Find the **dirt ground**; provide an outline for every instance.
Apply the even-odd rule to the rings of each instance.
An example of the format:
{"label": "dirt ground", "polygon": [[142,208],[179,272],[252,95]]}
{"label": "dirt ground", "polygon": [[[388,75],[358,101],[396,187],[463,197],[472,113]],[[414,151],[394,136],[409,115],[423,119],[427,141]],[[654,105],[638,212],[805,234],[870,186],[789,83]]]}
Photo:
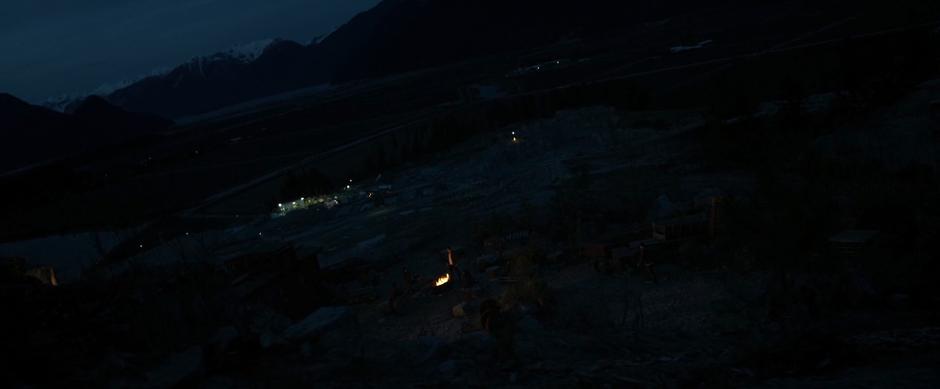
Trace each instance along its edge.
{"label": "dirt ground", "polygon": [[[111,386],[141,384],[145,377],[199,387],[746,387],[929,387],[939,378],[932,368],[938,362],[940,339],[935,314],[909,308],[899,297],[876,308],[847,306],[837,312],[817,312],[812,301],[829,285],[810,276],[737,266],[715,265],[714,256],[748,256],[741,252],[711,252],[709,244],[687,244],[648,271],[641,267],[608,270],[583,254],[582,246],[617,232],[648,225],[662,199],[680,204],[714,193],[746,199],[754,192],[754,178],[745,173],[708,164],[704,149],[693,140],[704,119],[701,112],[621,112],[605,106],[572,111],[472,138],[451,150],[383,174],[379,179],[350,183],[349,189],[336,193],[337,206],[316,206],[277,217],[259,219],[230,230],[188,234],[130,260],[129,270],[206,259],[217,265],[239,256],[291,245],[301,254],[319,253],[320,266],[331,271],[354,268],[353,275],[329,287],[342,301],[336,322],[293,320],[263,311],[251,319],[261,330],[261,347],[244,367],[220,370],[202,367],[199,348],[136,364],[129,357],[113,356],[124,380],[111,380]],[[433,281],[448,272],[446,248],[454,248],[458,267],[474,277],[472,287],[454,274],[443,288],[434,288]],[[810,297],[775,308],[778,283]],[[488,298],[499,302],[498,314],[482,309]],[[369,195],[383,194],[385,204],[377,204]],[[197,310],[209,310],[213,304],[204,301]],[[289,337],[299,331],[310,336]]]}

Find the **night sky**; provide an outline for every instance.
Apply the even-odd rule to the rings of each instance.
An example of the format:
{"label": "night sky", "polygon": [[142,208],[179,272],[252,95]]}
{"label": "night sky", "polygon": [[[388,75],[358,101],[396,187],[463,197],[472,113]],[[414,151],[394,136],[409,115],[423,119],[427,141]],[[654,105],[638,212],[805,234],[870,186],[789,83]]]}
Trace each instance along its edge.
{"label": "night sky", "polygon": [[196,56],[212,54],[235,46],[272,38],[284,38],[306,43],[318,36],[327,34],[356,14],[376,4],[377,0],[48,0],[4,0],[0,16],[0,92],[7,92],[35,103],[60,95],[88,93],[102,86],[117,84],[124,80],[137,78],[157,70],[171,68]]}

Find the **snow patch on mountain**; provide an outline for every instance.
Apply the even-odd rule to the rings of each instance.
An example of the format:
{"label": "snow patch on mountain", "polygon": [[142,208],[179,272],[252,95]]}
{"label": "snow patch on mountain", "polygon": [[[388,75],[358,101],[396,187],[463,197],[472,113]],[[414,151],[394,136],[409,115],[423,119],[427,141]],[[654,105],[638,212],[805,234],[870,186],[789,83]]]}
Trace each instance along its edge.
{"label": "snow patch on mountain", "polygon": [[250,62],[256,59],[273,43],[277,41],[277,39],[265,39],[235,46],[226,51],[225,53],[232,57],[239,59],[246,62]]}
{"label": "snow patch on mountain", "polygon": [[[136,77],[138,78],[126,79],[115,82],[107,83],[100,85],[95,89],[90,92],[89,95],[105,96],[130,85],[149,76]],[[158,73],[153,75],[159,75]]]}
{"label": "snow patch on mountain", "polygon": [[[233,61],[243,63],[248,63],[252,62],[262,55],[267,48],[281,40],[272,38],[259,40],[233,46],[226,50],[209,55],[194,57],[177,67],[188,68],[196,71],[205,78],[206,74],[205,70],[211,64],[216,62]],[[147,73],[112,82],[102,84],[90,91],[53,96],[46,99],[41,105],[46,108],[59,112],[65,112],[72,103],[84,100],[87,96],[107,96],[119,90],[151,77],[164,77],[170,75],[175,69],[171,67],[159,67]]]}
{"label": "snow patch on mountain", "polygon": [[159,67],[161,68],[156,68],[147,73],[128,78],[115,82],[103,84],[91,91],[88,95],[105,96],[110,94],[118,90],[138,82],[147,78],[163,76],[169,73],[172,69],[168,67]]}
{"label": "snow patch on mountain", "polygon": [[321,35],[315,37],[309,41],[308,40],[307,46],[313,46],[319,44],[322,40],[328,36],[329,35]]}
{"label": "snow patch on mountain", "polygon": [[64,113],[69,105],[84,98],[84,95],[63,94],[58,96],[48,98],[43,102],[41,104],[42,107],[61,113]]}
{"label": "snow patch on mountain", "polygon": [[306,46],[314,46],[319,44],[326,39],[330,37],[335,33],[345,26],[345,24],[336,24],[325,33],[315,37],[308,42]]}
{"label": "snow patch on mountain", "polygon": [[168,67],[160,67],[146,73],[114,82],[104,83],[89,91],[71,94],[64,94],[47,98],[41,105],[46,108],[57,112],[64,113],[74,103],[81,101],[90,96],[106,96],[118,90],[150,77],[156,77],[163,76],[169,73],[172,69]]}
{"label": "snow patch on mountain", "polygon": [[265,39],[234,46],[224,51],[205,56],[200,56],[192,58],[181,66],[197,73],[206,78],[206,68],[213,63],[229,62],[244,63],[244,64],[251,63],[263,54],[265,50],[273,44],[280,41],[279,39]]}

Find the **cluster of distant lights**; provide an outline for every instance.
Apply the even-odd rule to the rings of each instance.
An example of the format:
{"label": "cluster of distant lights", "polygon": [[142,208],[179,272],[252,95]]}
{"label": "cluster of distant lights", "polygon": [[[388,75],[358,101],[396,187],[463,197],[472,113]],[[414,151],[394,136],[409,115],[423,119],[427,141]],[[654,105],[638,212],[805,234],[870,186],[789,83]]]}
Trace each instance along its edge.
{"label": "cluster of distant lights", "polygon": [[[277,204],[279,212],[283,214],[297,209],[302,206],[306,206],[305,201],[307,200],[306,197],[301,197],[300,199],[287,203],[279,203]],[[349,179],[347,184],[343,187],[346,191],[351,190],[353,181],[352,179]],[[339,200],[334,196],[332,199],[333,201]],[[330,200],[324,200],[327,202]]]}
{"label": "cluster of distant lights", "polygon": [[[301,202],[305,201],[305,197],[302,197],[298,200],[294,201],[290,203],[290,205],[295,206],[297,205],[298,201]],[[285,207],[284,206],[283,203],[278,203],[278,207],[281,208]]]}
{"label": "cluster of distant lights", "polygon": [[[293,207],[297,207],[298,202],[302,203],[306,201],[306,197],[301,197],[299,200],[293,201],[288,204]],[[284,210],[284,203],[278,203],[278,207],[282,212],[286,212],[290,210]],[[348,184],[344,186],[346,190],[350,190],[351,188],[352,179],[350,179]],[[139,249],[143,249],[144,247],[143,243],[139,243],[138,246]],[[258,237],[263,237],[263,232],[258,232]],[[190,233],[189,232],[185,232],[184,235],[189,237]],[[370,199],[372,197],[373,193],[370,192],[369,195]],[[333,199],[336,200],[335,196]]]}

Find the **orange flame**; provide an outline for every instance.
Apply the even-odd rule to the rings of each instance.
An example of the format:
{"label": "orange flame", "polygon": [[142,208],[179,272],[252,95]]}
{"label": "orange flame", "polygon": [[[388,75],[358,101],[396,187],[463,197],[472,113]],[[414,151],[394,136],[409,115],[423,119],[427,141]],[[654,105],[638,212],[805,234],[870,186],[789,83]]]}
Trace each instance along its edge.
{"label": "orange flame", "polygon": [[435,283],[435,286],[441,286],[449,282],[450,277],[449,273],[439,277],[438,278]]}

